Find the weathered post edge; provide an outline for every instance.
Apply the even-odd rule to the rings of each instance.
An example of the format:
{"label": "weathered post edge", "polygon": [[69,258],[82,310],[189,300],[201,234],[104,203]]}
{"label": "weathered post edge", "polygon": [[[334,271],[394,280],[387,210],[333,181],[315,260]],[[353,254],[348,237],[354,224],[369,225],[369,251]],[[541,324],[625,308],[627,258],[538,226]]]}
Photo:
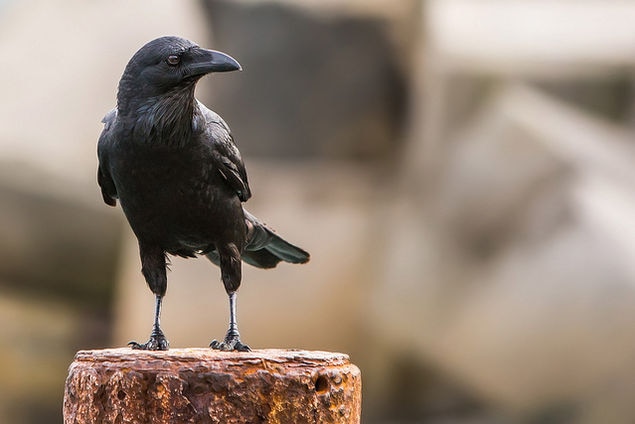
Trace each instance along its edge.
{"label": "weathered post edge", "polygon": [[264,349],[247,352],[220,352],[209,349],[174,349],[163,352],[138,351],[126,348],[114,349],[79,351],[69,369],[64,391],[63,412],[64,424],[113,423],[268,423],[277,424],[318,423],[359,424],[361,417],[361,372],[345,354],[317,351]]}

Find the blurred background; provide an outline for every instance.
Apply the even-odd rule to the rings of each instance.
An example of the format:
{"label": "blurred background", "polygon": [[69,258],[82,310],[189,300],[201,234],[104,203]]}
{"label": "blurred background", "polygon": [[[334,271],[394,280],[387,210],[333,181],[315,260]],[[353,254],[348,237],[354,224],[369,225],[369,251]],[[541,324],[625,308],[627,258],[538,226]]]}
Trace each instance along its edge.
{"label": "blurred background", "polygon": [[[254,348],[278,347],[343,351],[362,369],[364,385],[363,423],[631,423],[635,421],[635,90],[635,2],[626,0],[348,0],[141,0],[0,0],[0,383],[0,423],[61,423],[61,402],[66,371],[76,350],[126,345],[130,339],[145,340],[151,328],[154,300],[141,275],[136,243],[120,211],[103,205],[96,181],[96,144],[103,115],[114,106],[118,80],[130,56],[149,39],[174,33],[237,57],[245,71],[207,77],[200,84],[196,95],[228,121],[245,159],[254,195],[247,207],[288,239],[312,252],[310,264],[263,271],[246,266],[238,302],[242,337]],[[203,346],[226,332],[228,305],[217,269],[206,260],[173,260],[162,323],[172,347]]]}

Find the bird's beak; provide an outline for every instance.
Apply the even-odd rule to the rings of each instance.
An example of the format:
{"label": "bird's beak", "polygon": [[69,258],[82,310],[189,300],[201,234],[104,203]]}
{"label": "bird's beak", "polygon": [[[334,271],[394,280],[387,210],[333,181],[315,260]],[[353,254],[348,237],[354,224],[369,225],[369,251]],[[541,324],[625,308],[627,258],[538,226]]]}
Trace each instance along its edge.
{"label": "bird's beak", "polygon": [[188,66],[193,75],[202,75],[213,72],[226,72],[238,70],[242,70],[241,65],[233,58],[225,53],[213,50],[199,48],[192,52],[194,55],[194,61]]}

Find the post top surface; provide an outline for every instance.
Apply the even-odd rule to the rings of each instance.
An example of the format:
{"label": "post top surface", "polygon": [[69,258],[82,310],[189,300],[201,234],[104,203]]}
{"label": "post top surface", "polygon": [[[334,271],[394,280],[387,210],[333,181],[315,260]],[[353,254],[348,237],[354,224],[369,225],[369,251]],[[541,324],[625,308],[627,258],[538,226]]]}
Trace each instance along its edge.
{"label": "post top surface", "polygon": [[183,363],[213,363],[224,362],[251,363],[264,361],[295,366],[334,365],[343,365],[350,364],[349,356],[342,353],[293,349],[257,349],[250,352],[227,352],[219,351],[208,348],[176,348],[165,351],[154,351],[134,350],[130,348],[112,348],[108,349],[86,350],[79,350],[75,356],[75,362],[112,362],[116,363],[131,362],[154,362],[159,361]]}

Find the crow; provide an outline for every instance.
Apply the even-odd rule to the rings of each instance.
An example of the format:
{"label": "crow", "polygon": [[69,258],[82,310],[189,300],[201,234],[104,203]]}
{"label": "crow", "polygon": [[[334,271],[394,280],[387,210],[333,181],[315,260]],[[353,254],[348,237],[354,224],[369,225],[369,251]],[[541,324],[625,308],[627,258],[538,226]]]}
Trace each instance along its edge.
{"label": "crow", "polygon": [[284,240],[241,206],[251,195],[246,170],[229,128],[222,118],[195,98],[195,85],[206,73],[242,70],[240,64],[226,53],[202,48],[190,41],[176,36],[165,36],[149,42],[136,52],[128,63],[119,82],[116,107],[105,115],[97,150],[99,162],[97,176],[103,199],[107,205],[114,206],[119,202],[130,226],[138,240],[143,275],[155,298],[154,322],[150,337],[146,343],[130,342],[132,349],[155,350],[168,350],[169,343],[160,326],[161,305],[167,289],[166,267],[169,263],[167,254],[187,258],[203,255],[220,268],[221,278],[229,298],[230,310],[229,328],[223,341],[214,340],[209,344],[213,349],[247,351],[251,349],[240,340],[236,316],[236,294],[241,282],[242,261],[260,268],[273,268],[281,261],[292,263],[306,263],[309,259],[308,252]]}

